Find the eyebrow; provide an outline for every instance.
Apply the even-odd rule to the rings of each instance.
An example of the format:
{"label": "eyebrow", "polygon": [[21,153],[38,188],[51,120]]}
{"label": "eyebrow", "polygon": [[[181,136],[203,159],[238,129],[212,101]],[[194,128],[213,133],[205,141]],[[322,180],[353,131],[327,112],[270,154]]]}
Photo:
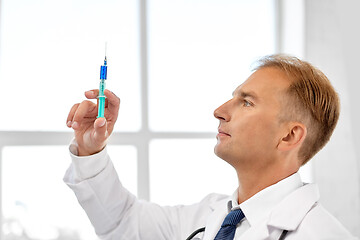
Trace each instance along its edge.
{"label": "eyebrow", "polygon": [[[251,91],[241,91],[240,89],[239,93],[240,93],[239,95],[244,98],[247,97],[249,97],[255,100],[258,100],[258,98],[255,92]],[[236,89],[232,94],[232,96],[235,96],[237,92],[236,93]]]}

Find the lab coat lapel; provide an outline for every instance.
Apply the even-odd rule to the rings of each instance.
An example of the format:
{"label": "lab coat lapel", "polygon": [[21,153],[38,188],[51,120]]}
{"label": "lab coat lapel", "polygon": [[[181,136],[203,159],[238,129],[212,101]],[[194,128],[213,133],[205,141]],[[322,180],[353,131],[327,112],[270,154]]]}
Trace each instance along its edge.
{"label": "lab coat lapel", "polygon": [[228,213],[227,204],[228,201],[230,201],[230,197],[219,202],[215,203],[211,206],[210,206],[213,210],[213,211],[209,216],[206,225],[206,229],[204,235],[203,240],[213,240],[219,230],[222,223],[222,222]]}
{"label": "lab coat lapel", "polygon": [[316,184],[307,184],[291,193],[272,210],[268,218],[252,227],[235,240],[249,240],[253,239],[260,240],[267,240],[272,239],[277,240],[283,230],[293,231],[298,227],[306,215],[316,203],[319,199],[319,193]]}
{"label": "lab coat lapel", "polygon": [[300,224],[309,211],[315,206],[319,199],[320,195],[316,184],[307,184],[298,189],[292,193],[287,197],[278,205],[274,208],[270,215],[268,226],[287,230],[292,231],[296,229]]}

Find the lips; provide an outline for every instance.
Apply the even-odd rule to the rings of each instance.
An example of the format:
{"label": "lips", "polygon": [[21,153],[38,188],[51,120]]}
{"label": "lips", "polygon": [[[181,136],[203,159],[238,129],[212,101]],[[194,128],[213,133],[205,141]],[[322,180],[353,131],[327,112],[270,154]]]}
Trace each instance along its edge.
{"label": "lips", "polygon": [[232,136],[223,130],[219,128],[218,131],[218,136]]}

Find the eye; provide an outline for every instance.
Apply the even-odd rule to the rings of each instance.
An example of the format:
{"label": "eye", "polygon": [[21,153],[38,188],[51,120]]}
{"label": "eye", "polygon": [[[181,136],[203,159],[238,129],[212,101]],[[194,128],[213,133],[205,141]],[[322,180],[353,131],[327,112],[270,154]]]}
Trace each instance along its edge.
{"label": "eye", "polygon": [[250,107],[253,105],[251,103],[246,100],[245,99],[243,105],[246,107]]}

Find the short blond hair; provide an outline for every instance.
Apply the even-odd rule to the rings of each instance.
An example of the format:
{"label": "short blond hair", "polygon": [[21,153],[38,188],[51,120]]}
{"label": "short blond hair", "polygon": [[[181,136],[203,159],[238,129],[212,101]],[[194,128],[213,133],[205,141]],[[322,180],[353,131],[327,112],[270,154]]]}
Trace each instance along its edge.
{"label": "short blond hair", "polygon": [[256,62],[255,71],[267,67],[273,67],[279,69],[288,76],[291,83],[285,94],[286,103],[285,108],[280,115],[280,120],[285,121],[298,121],[303,123],[307,128],[307,135],[299,151],[299,158],[304,166],[316,153],[324,147],[329,140],[336,126],[339,117],[340,109],[340,104],[338,95],[324,73],[309,63],[292,56],[281,54],[276,54],[263,57]]}

